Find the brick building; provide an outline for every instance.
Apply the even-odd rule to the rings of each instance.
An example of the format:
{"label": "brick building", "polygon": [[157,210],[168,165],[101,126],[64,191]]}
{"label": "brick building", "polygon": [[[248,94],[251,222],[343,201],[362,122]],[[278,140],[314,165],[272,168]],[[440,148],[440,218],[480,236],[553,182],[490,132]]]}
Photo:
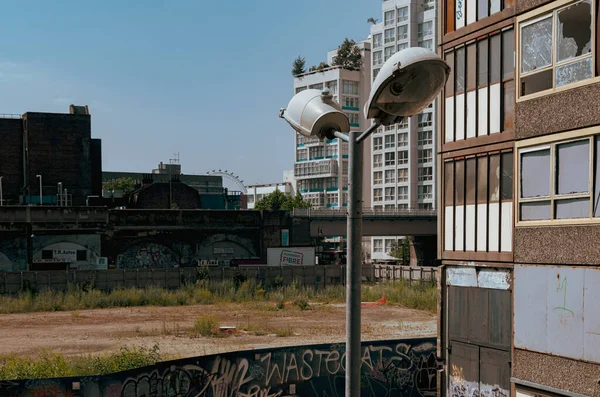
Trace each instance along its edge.
{"label": "brick building", "polygon": [[592,266],[600,262],[595,236],[599,233],[597,213],[600,181],[597,156],[600,128],[600,80],[596,54],[599,44],[597,2],[564,0],[444,0],[440,5],[440,53],[453,69],[442,95],[438,149],[438,173],[441,177],[438,255],[443,261],[439,311],[440,317],[438,352],[446,369],[440,385],[440,395],[484,395],[523,396],[600,395],[600,314],[594,307],[600,285],[600,271]]}
{"label": "brick building", "polygon": [[181,182],[176,176],[172,176],[172,180],[169,182],[159,181],[157,182],[152,179],[152,175],[148,174],[144,179],[141,186],[132,193],[130,200],[130,208],[147,209],[201,209],[201,201],[199,192],[195,189]]}
{"label": "brick building", "polygon": [[[101,140],[91,138],[91,119],[86,107],[71,106],[70,114],[28,112],[21,116],[0,117],[0,134],[2,141],[0,148],[0,174],[2,178],[3,204],[25,204],[30,203],[39,204],[41,194],[43,204],[57,204],[60,187],[59,183],[66,192],[67,204],[84,205],[88,196],[101,194]],[[40,193],[40,178],[42,186]]]}

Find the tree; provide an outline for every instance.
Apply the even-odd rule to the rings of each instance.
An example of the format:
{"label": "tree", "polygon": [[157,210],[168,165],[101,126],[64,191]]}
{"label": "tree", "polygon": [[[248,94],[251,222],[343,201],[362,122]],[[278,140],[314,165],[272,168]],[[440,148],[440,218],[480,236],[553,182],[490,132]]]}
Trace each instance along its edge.
{"label": "tree", "polygon": [[373,25],[377,24],[378,20],[379,19],[375,19],[371,17],[367,19],[367,23],[373,24]]}
{"label": "tree", "polygon": [[130,177],[121,177],[123,178],[114,179],[106,182],[103,186],[103,190],[112,191],[122,191],[125,196],[133,191],[135,186],[135,181]]}
{"label": "tree", "polygon": [[294,61],[293,64],[292,75],[295,76],[302,74],[306,72],[305,67],[306,63],[305,58],[299,55]]}
{"label": "tree", "polygon": [[287,196],[279,190],[276,190],[256,202],[254,206],[254,210],[266,210],[273,211],[282,210],[289,211],[295,208],[309,208],[312,204],[303,200],[302,196],[298,193],[292,198]]}
{"label": "tree", "polygon": [[408,237],[403,238],[403,239],[393,243],[391,250],[388,254],[391,256],[401,260],[403,265],[407,265],[410,264],[410,241]]}
{"label": "tree", "polygon": [[324,70],[325,69],[331,67],[325,62],[320,62],[319,65],[315,66],[311,66],[309,69],[309,71],[318,71],[320,72]]}
{"label": "tree", "polygon": [[342,44],[338,47],[337,54],[333,59],[333,66],[340,66],[348,70],[360,70],[362,62],[362,56],[360,48],[357,46],[355,41],[350,39],[346,38]]}

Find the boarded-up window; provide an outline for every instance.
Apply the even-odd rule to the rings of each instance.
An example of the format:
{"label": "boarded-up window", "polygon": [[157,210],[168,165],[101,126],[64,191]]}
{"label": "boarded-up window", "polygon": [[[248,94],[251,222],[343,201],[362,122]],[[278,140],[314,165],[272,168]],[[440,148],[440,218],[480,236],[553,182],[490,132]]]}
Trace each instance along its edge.
{"label": "boarded-up window", "polygon": [[506,153],[502,153],[501,160],[501,170],[502,174],[501,179],[501,200],[513,200],[513,153],[511,152]]}
{"label": "boarded-up window", "polygon": [[455,162],[455,195],[456,199],[455,204],[457,206],[464,205],[465,185],[465,167],[464,160],[460,160]]}
{"label": "boarded-up window", "polygon": [[495,154],[490,156],[489,161],[489,198],[490,202],[499,202],[500,170],[500,154]]}
{"label": "boarded-up window", "polygon": [[478,68],[477,72],[478,76],[478,87],[484,87],[489,84],[488,77],[488,63],[488,39],[483,39],[478,42],[477,45],[478,46],[477,51]]}
{"label": "boarded-up window", "polygon": [[446,97],[450,97],[454,95],[455,72],[454,56],[454,52],[450,52],[446,52],[446,61],[450,67],[450,74],[446,84],[445,93]]}
{"label": "boarded-up window", "polygon": [[476,200],[476,175],[477,177],[476,168],[476,158],[471,158],[466,160],[466,204],[475,204]]}
{"label": "boarded-up window", "polygon": [[466,74],[467,84],[467,90],[470,91],[476,88],[476,83],[477,73],[476,66],[477,62],[476,53],[476,44],[472,43],[467,46],[467,70]]}
{"label": "boarded-up window", "polygon": [[445,206],[449,206],[454,204],[454,162],[447,162],[443,165],[445,166],[444,175],[445,197]]}
{"label": "boarded-up window", "polygon": [[456,50],[456,58],[455,62],[456,66],[455,68],[456,72],[456,80],[455,84],[456,84],[455,88],[457,94],[464,92],[465,88],[465,47],[463,46]]}

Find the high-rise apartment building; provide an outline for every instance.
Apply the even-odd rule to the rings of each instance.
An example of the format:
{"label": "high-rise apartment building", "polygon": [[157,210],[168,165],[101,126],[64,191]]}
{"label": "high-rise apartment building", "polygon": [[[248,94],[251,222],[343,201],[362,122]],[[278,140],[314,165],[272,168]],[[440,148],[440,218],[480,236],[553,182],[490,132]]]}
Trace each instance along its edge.
{"label": "high-rise apartment building", "polygon": [[[312,203],[312,208],[341,208],[348,205],[348,144],[338,139],[321,141],[317,138],[308,138],[296,133],[294,175],[296,183],[296,192],[301,193],[304,199]],[[333,98],[340,106],[349,119],[351,128],[355,130],[362,131],[367,128],[368,123],[365,119],[363,109],[368,97],[370,89],[371,67],[370,40],[366,40],[356,43],[361,50],[363,63],[360,70],[348,70],[338,66],[332,66],[316,71],[311,71],[294,77],[294,94],[306,89],[320,89],[328,88]],[[365,168],[363,194],[365,207],[370,206],[370,172]],[[363,145],[365,162],[369,164],[370,152],[370,145]],[[338,50],[328,51],[327,65],[331,65]]]}
{"label": "high-rise apartment building", "polygon": [[[436,122],[435,111],[435,102],[421,113],[393,126],[381,127],[371,137],[372,156],[371,160],[372,206],[374,210],[391,211],[399,209],[433,209],[435,205],[435,134]],[[394,53],[409,47],[423,47],[436,51],[436,8],[435,1],[429,0],[384,0],[382,6],[382,22],[371,26],[372,58],[372,73],[371,80],[375,79],[382,66]],[[389,256],[393,242],[398,240],[397,236],[380,236],[371,238],[371,260],[395,259]]]}

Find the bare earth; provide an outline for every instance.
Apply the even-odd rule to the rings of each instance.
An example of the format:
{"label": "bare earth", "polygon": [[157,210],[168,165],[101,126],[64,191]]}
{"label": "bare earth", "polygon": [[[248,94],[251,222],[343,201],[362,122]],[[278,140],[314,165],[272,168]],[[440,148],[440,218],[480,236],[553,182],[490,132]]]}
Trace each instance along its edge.
{"label": "bare earth", "polygon": [[[162,353],[171,357],[187,357],[241,350],[283,346],[343,342],[345,333],[345,305],[313,306],[311,310],[303,311],[290,307],[280,311],[272,311],[235,304],[169,307],[144,307],[86,310],[75,312],[30,313],[5,315],[0,316],[0,354],[32,355],[43,349],[70,355],[116,351],[122,346],[143,346],[150,347],[158,343]],[[415,337],[430,337],[436,334],[436,317],[430,313],[386,305],[362,308],[362,340],[397,339]],[[219,316],[221,326],[237,326],[239,330],[245,327],[252,329],[262,328],[268,335],[239,335],[222,338],[196,337],[190,336],[190,330],[198,317],[208,315]],[[279,337],[274,335],[282,330],[290,330],[293,336]]]}

